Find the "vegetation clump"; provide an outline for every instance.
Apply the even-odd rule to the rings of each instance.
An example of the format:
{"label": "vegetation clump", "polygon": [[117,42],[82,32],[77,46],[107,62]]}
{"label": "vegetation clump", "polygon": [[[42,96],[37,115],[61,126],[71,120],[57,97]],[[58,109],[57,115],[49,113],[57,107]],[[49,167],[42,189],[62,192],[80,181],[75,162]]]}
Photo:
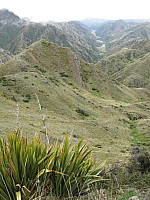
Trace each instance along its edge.
{"label": "vegetation clump", "polygon": [[76,112],[82,116],[87,117],[90,115],[84,110],[80,108],[78,108],[77,107]]}
{"label": "vegetation clump", "polygon": [[132,150],[130,160],[129,158],[128,162],[122,164],[116,163],[111,166],[110,169],[103,172],[103,176],[104,178],[110,180],[101,182],[99,187],[104,189],[107,191],[108,199],[110,199],[113,197],[118,200],[128,200],[131,196],[136,196],[140,199],[144,199],[142,200],[148,199],[149,194],[150,190],[149,191],[150,179],[150,156],[149,152],[145,149],[138,147],[134,147]]}
{"label": "vegetation clump", "polygon": [[79,196],[86,192],[87,189],[90,184],[101,180],[101,177],[99,175],[102,169],[102,166],[95,168],[95,162],[90,158],[91,151],[88,147],[82,144],[82,139],[76,146],[71,146],[68,135],[67,135],[62,143],[49,146],[49,145],[44,146],[40,141],[39,136],[29,141],[28,139],[23,137],[18,131],[14,133],[9,135],[7,143],[5,140],[0,139],[0,198],[3,199],[21,200],[28,199],[33,199],[45,196],[59,198],[67,197]]}

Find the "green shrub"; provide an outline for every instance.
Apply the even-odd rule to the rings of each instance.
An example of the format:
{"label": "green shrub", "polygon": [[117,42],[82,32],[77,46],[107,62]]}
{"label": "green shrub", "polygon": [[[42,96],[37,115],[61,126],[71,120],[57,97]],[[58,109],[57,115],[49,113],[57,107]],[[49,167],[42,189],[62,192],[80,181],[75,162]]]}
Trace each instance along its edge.
{"label": "green shrub", "polygon": [[[109,170],[105,171],[104,170],[103,177],[110,180],[101,182],[99,187],[101,188],[105,188],[108,192],[113,194],[113,196],[117,196],[117,199],[128,199],[127,197],[130,193],[128,189],[131,188],[135,189],[137,191],[143,189],[144,192],[145,188],[149,188],[150,182],[150,174],[147,169],[144,168],[146,167],[139,168],[139,163],[137,166],[137,160],[136,162],[131,159],[133,161],[131,162],[125,163],[121,165],[117,164],[114,164]],[[146,164],[147,162],[147,152],[146,154]],[[121,195],[120,192],[122,189],[123,193]],[[145,170],[143,171],[144,170],[141,171],[142,168]],[[143,160],[142,158],[142,162],[143,164]],[[145,161],[145,156],[144,159]]]}

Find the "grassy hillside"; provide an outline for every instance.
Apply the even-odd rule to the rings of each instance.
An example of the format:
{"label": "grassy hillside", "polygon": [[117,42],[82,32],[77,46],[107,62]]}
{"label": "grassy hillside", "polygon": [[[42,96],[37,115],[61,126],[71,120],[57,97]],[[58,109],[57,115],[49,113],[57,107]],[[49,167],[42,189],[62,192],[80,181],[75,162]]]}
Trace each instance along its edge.
{"label": "grassy hillside", "polygon": [[148,87],[150,80],[149,81],[150,75],[150,69],[149,62],[150,56],[149,51],[147,54],[145,51],[134,49],[122,49],[122,50],[104,59],[100,62],[99,63],[100,68],[106,73],[108,74],[110,78],[118,82],[118,83],[122,83],[128,86],[133,88]]}
{"label": "grassy hillside", "polygon": [[132,143],[131,128],[130,123],[136,119],[137,129],[142,130],[141,134],[143,133],[148,134],[149,98],[149,93],[146,89],[139,91],[131,89],[123,85],[117,85],[113,82],[109,80],[107,76],[101,71],[98,65],[89,64],[80,59],[78,56],[67,48],[63,48],[55,44],[42,40],[33,44],[23,52],[17,55],[5,64],[0,66],[0,102],[2,106],[0,107],[1,135],[5,137],[5,131],[16,128],[16,124],[17,102],[19,105],[19,124],[21,129],[26,130],[29,137],[37,132],[43,135],[42,117],[38,105],[35,93],[37,94],[40,100],[45,117],[47,128],[51,141],[53,141],[58,137],[60,142],[67,131],[70,134],[75,142],[84,135],[86,143],[93,146],[97,160],[102,160],[107,159],[109,163],[119,159],[122,160],[129,156],[130,148]]}
{"label": "grassy hillside", "polygon": [[10,52],[0,48],[0,64],[2,64],[9,60],[9,59],[13,57],[11,56]]}
{"label": "grassy hillside", "polygon": [[147,53],[145,56],[137,60],[131,64],[129,65],[121,71],[115,74],[114,76],[116,80],[121,80],[121,82],[130,87],[134,87],[139,88],[144,87],[148,87],[148,85],[150,82],[150,53]]}
{"label": "grassy hillside", "polygon": [[103,59],[99,62],[99,65],[104,72],[110,76],[112,76],[119,71],[123,69],[130,64],[134,63],[138,59],[142,58],[145,54],[145,52],[141,50],[133,49],[124,48],[109,56]]}

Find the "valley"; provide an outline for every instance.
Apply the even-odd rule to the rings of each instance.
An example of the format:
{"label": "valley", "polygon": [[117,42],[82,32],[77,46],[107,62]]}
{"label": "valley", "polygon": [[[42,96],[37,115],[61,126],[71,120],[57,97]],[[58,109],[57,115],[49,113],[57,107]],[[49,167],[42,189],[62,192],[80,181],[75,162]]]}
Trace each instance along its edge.
{"label": "valley", "polygon": [[[18,121],[20,130],[30,138],[35,134],[40,134],[44,139],[44,128],[42,122],[42,118],[36,96],[37,94],[42,107],[42,112],[45,117],[46,126],[51,144],[58,139],[60,143],[68,132],[73,143],[77,143],[83,136],[85,143],[92,147],[94,151],[95,161],[100,162],[106,160],[107,164],[126,161],[129,157],[133,146],[139,144],[149,149],[150,147],[149,139],[150,135],[149,119],[150,113],[150,80],[149,27],[149,23],[140,24],[137,22],[126,22],[122,21],[110,22],[100,25],[94,33],[87,25],[78,22],[50,23],[45,25],[23,21],[12,13],[4,23],[4,19],[0,17],[0,48],[2,48],[0,56],[0,124],[0,133],[1,137],[7,137],[7,132],[11,132],[17,128],[17,103],[19,108],[19,114]],[[132,131],[132,123],[136,123],[136,143]]]}

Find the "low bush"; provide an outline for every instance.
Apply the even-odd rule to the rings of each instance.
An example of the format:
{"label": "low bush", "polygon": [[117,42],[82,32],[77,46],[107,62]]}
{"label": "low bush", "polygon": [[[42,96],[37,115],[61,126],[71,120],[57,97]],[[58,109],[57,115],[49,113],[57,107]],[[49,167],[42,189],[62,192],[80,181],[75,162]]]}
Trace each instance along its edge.
{"label": "low bush", "polygon": [[149,152],[145,149],[138,147],[134,147],[131,152],[131,156],[127,163],[122,164],[116,163],[115,163],[111,166],[109,170],[108,169],[104,171],[103,172],[103,177],[109,181],[102,181],[98,186],[98,188],[102,188],[106,190],[108,195],[108,199],[112,199],[112,197],[119,200],[125,200],[132,196],[137,196],[141,199],[146,199],[149,194],[150,178],[150,156]]}
{"label": "low bush", "polygon": [[77,113],[84,117],[88,117],[89,115],[86,111],[80,108],[77,108],[76,111]]}
{"label": "low bush", "polygon": [[128,168],[130,172],[139,171],[142,173],[146,173],[150,172],[150,156],[149,152],[145,149],[144,148],[134,147],[132,151],[132,157],[130,158]]}

